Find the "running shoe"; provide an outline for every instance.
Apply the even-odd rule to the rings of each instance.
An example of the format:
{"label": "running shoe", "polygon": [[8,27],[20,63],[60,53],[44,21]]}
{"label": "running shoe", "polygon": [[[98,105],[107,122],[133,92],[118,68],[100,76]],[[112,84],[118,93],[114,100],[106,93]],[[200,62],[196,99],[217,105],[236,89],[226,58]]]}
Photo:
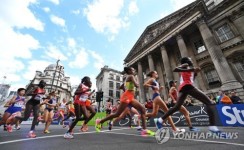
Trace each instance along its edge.
{"label": "running shoe", "polygon": [[7,126],[5,125],[4,124],[3,131],[7,131]]}
{"label": "running shoe", "polygon": [[100,132],[102,127],[101,122],[100,124],[101,119],[96,119],[95,124],[95,128],[97,132]]}
{"label": "running shoe", "polygon": [[137,128],[137,131],[142,131],[142,127],[140,126],[135,127]]}
{"label": "running shoe", "polygon": [[32,138],[36,138],[36,134],[35,133],[30,131],[27,137]]}
{"label": "running shoe", "polygon": [[151,131],[152,130],[144,129],[146,130],[142,130],[141,133],[142,136],[155,136],[155,132]]}
{"label": "running shoe", "polygon": [[190,129],[189,127],[189,130],[195,132],[199,132],[200,130],[200,129],[195,127],[191,127]]}
{"label": "running shoe", "polygon": [[16,126],[15,128],[16,130],[20,130],[21,129],[20,126]]}
{"label": "running shoe", "polygon": [[108,130],[112,130],[112,125],[113,127],[111,120],[108,125]]}
{"label": "running shoe", "polygon": [[13,132],[12,127],[11,125],[7,125],[7,130],[9,133]]}
{"label": "running shoe", "polygon": [[185,130],[185,129],[176,128],[176,130],[172,132],[177,133],[182,133],[183,132],[184,134]]}
{"label": "running shoe", "polygon": [[87,125],[83,125],[80,130],[83,132],[87,132],[88,130],[88,126]]}
{"label": "running shoe", "polygon": [[49,134],[51,132],[48,130],[44,130],[44,134]]}
{"label": "running shoe", "polygon": [[70,133],[68,132],[64,134],[64,138],[67,139],[73,139],[75,137]]}
{"label": "running shoe", "polygon": [[161,129],[163,126],[163,124],[159,122],[159,120],[160,119],[156,118],[154,119],[155,127],[156,125],[157,129]]}

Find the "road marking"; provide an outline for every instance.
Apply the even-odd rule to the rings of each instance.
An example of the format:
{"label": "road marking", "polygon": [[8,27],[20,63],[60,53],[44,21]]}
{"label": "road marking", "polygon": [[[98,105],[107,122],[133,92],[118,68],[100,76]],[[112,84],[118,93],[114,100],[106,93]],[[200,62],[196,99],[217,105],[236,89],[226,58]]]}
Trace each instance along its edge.
{"label": "road marking", "polygon": [[[65,134],[59,134],[61,135],[56,135],[44,136],[33,138],[29,138],[23,139],[13,140],[2,142],[0,142],[0,145],[6,144],[20,142],[25,141],[36,140],[41,139],[52,138],[57,137],[61,137]],[[74,135],[87,134],[93,133],[97,133],[97,131],[93,131],[89,132],[84,132],[74,133]],[[131,129],[129,128],[121,128],[119,129],[112,129],[116,131],[120,130]],[[105,133],[111,130],[104,130],[99,133]]]}
{"label": "road marking", "polygon": [[[209,143],[222,144],[230,145],[239,146],[244,146],[244,144],[236,143],[227,142],[217,141],[202,140],[194,139],[183,139],[175,138],[171,138],[169,139],[176,140],[184,140],[188,141],[203,142]],[[123,135],[134,136],[139,137],[137,136],[143,137],[143,136],[135,134],[122,133],[112,132],[107,132],[105,133],[112,134],[116,134]],[[154,138],[155,137],[149,136],[146,137],[150,137]]]}

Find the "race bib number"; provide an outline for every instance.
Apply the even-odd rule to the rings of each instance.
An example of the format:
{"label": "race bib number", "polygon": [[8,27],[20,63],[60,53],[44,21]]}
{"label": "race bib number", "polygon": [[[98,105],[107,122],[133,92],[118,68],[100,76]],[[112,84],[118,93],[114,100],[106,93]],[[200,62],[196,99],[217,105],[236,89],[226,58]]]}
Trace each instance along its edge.
{"label": "race bib number", "polygon": [[23,107],[24,103],[23,101],[18,101],[20,102],[16,102],[14,105],[14,107]]}
{"label": "race bib number", "polygon": [[79,100],[86,101],[88,98],[88,96],[86,95],[81,95],[79,99]]}

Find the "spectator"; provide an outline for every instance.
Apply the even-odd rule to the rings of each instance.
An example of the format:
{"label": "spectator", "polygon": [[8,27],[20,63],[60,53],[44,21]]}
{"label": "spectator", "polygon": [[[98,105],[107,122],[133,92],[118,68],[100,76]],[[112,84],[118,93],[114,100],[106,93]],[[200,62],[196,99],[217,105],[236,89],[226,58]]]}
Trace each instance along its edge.
{"label": "spectator", "polygon": [[219,105],[220,104],[232,104],[232,102],[230,98],[222,91],[219,91],[219,95],[220,94],[218,98]]}
{"label": "spectator", "polygon": [[230,98],[233,104],[241,104],[241,98],[238,96],[236,96],[236,92],[232,91],[231,93],[231,97]]}
{"label": "spectator", "polygon": [[153,103],[151,99],[147,100],[146,100],[145,104],[145,108],[149,109],[153,109]]}

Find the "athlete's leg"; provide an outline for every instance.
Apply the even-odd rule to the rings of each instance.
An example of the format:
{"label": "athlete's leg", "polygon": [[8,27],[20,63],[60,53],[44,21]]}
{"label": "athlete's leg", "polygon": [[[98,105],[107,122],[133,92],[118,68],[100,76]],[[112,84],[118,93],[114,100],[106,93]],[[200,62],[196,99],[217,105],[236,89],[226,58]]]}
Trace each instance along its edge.
{"label": "athlete's leg", "polygon": [[102,124],[106,121],[110,120],[114,118],[119,117],[120,113],[121,115],[122,113],[126,108],[128,105],[127,103],[123,102],[121,102],[119,106],[117,111],[115,113],[111,114],[104,118],[105,119],[100,120],[101,125]]}

